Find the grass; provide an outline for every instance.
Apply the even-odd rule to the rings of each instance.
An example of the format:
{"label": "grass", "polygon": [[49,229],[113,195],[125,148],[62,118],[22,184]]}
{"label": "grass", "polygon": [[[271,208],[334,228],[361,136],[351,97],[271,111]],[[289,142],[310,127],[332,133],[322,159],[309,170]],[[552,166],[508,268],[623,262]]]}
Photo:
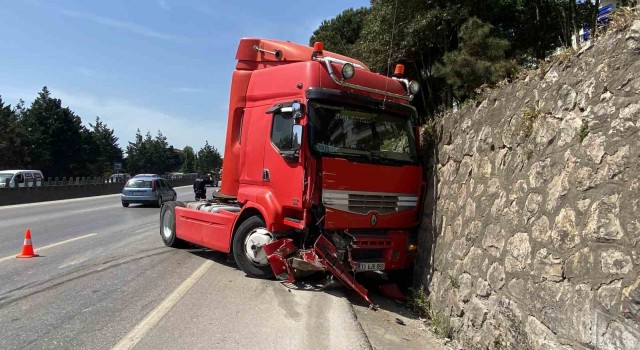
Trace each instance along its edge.
{"label": "grass", "polygon": [[420,317],[426,318],[433,333],[440,338],[451,338],[453,334],[453,331],[449,324],[449,319],[439,312],[432,309],[427,293],[425,292],[423,288],[415,290],[412,289],[408,303],[409,308]]}
{"label": "grass", "polygon": [[460,288],[460,284],[458,280],[459,279],[457,279],[450,275],[448,275],[449,281],[454,289],[458,289]]}
{"label": "grass", "polygon": [[640,19],[640,11],[636,8],[623,7],[619,7],[612,13],[611,18],[607,31],[618,31],[623,30],[629,27],[635,20]]}
{"label": "grass", "polygon": [[449,324],[449,319],[443,316],[441,313],[430,310],[429,316],[430,324],[432,330],[435,335],[441,338],[451,338],[453,334],[453,331]]}
{"label": "grass", "polygon": [[584,123],[583,123],[578,133],[578,138],[580,143],[582,143],[589,133],[589,126],[587,122],[586,122]]}
{"label": "grass", "polygon": [[533,106],[529,106],[524,109],[523,114],[523,118],[521,124],[518,129],[519,133],[528,139],[533,133],[534,127],[536,122],[543,113],[538,105]]}
{"label": "grass", "polygon": [[409,296],[408,304],[409,308],[420,317],[427,317],[431,311],[430,302],[426,293],[422,287],[416,290],[411,288],[410,298]]}

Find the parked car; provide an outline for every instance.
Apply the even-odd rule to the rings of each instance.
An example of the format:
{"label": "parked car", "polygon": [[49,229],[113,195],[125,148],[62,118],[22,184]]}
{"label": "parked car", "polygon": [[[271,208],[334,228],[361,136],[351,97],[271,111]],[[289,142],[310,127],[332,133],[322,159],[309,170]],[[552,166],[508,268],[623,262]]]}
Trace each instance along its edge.
{"label": "parked car", "polygon": [[25,187],[43,186],[43,175],[41,171],[37,170],[2,170],[0,173],[0,188],[9,187]]}
{"label": "parked car", "polygon": [[130,203],[155,204],[161,207],[164,202],[169,201],[174,201],[178,198],[176,192],[167,181],[157,176],[146,176],[136,175],[127,182],[123,188],[121,197],[122,207],[128,207]]}
{"label": "parked car", "polygon": [[116,182],[124,182],[128,181],[131,177],[131,175],[127,173],[116,173],[118,174],[113,174],[109,177],[109,181],[107,181],[111,183]]}

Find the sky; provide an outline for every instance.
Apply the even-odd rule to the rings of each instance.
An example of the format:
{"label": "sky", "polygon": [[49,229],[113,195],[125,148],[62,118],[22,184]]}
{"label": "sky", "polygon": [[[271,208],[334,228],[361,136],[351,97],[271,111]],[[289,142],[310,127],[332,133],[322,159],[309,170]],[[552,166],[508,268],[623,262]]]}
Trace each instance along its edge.
{"label": "sky", "polygon": [[112,0],[106,1],[0,0],[0,95],[5,102],[14,105],[22,98],[29,106],[43,86],[47,86],[52,95],[79,115],[86,126],[98,117],[114,131],[123,150],[139,128],[143,135],[148,131],[155,136],[159,129],[167,138],[169,143],[177,148],[192,146],[197,152],[207,141],[223,153],[224,147],[231,75],[236,63],[234,56],[240,39],[244,37],[259,37],[307,44],[313,32],[324,20],[333,18],[346,9],[369,6],[370,0],[279,1],[249,0],[224,1],[186,0]]}

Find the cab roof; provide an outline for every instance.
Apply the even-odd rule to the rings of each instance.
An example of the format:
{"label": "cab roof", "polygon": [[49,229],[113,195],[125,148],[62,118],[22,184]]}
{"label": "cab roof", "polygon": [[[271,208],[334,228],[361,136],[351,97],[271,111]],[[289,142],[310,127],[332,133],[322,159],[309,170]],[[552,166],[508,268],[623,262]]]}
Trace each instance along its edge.
{"label": "cab roof", "polygon": [[[284,64],[297,62],[310,61],[314,50],[312,47],[302,45],[286,41],[256,38],[241,38],[237,51],[236,59],[241,62],[267,62]],[[369,68],[363,63],[353,58],[342,55],[325,50],[323,50],[322,57],[330,57],[350,62],[362,66],[364,70],[369,71]],[[264,50],[273,51],[278,50],[282,52],[282,57],[279,61],[274,55],[267,53],[254,50],[254,45]]]}

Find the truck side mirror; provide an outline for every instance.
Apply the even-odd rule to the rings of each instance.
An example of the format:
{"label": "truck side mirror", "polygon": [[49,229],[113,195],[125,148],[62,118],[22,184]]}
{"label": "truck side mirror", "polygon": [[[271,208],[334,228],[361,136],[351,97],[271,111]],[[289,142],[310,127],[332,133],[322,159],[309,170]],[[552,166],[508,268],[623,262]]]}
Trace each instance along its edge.
{"label": "truck side mirror", "polygon": [[292,109],[292,116],[294,119],[298,119],[302,117],[303,116],[302,107],[300,103],[296,102],[294,102],[291,107]]}

